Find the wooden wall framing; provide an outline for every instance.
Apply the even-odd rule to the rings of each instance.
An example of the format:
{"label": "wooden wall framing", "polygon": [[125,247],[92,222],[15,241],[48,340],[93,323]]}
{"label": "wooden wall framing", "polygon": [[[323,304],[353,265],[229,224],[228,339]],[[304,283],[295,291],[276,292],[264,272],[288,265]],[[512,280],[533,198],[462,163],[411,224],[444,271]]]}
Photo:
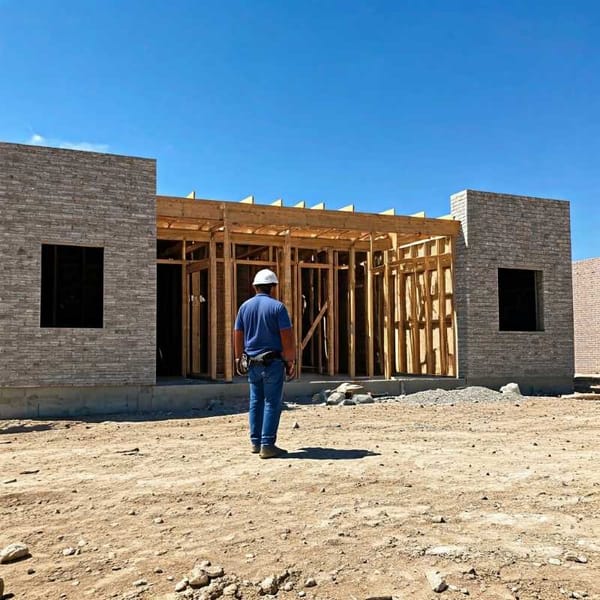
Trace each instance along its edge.
{"label": "wooden wall framing", "polygon": [[255,272],[266,267],[276,270],[281,283],[276,290],[290,311],[296,336],[298,372],[334,375],[391,377],[397,374],[456,375],[456,351],[452,240],[458,232],[458,221],[355,213],[348,207],[335,211],[253,205],[249,202],[229,203],[206,200],[157,197],[157,239],[181,242],[181,248],[158,255],[157,262],[182,264],[182,322],[181,375],[233,380],[232,329],[238,306],[252,294],[251,281]]}

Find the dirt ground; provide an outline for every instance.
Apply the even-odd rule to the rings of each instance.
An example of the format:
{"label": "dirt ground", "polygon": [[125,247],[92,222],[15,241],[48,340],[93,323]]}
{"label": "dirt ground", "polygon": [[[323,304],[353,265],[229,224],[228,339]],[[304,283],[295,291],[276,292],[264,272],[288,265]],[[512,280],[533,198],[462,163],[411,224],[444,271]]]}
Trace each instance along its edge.
{"label": "dirt ground", "polygon": [[[600,598],[600,401],[523,398],[493,402],[418,406],[404,402],[350,406],[298,405],[283,412],[278,442],[291,452],[286,459],[262,460],[250,453],[245,414],[156,415],[149,419],[118,417],[102,421],[0,421],[0,549],[14,541],[28,544],[31,558],[0,566],[7,599],[184,598],[174,587],[198,562],[208,559],[236,581],[238,598],[258,598],[257,583],[268,576],[282,574],[290,591],[279,590],[278,599],[454,598],[507,599]],[[438,570],[450,588],[435,594],[425,575],[428,570]],[[317,585],[305,587],[311,577]]]}

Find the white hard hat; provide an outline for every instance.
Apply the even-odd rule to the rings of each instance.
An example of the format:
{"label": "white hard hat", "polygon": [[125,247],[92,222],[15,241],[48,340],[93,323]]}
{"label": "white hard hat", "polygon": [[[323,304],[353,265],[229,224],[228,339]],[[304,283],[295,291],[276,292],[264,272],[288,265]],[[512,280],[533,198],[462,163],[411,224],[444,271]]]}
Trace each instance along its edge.
{"label": "white hard hat", "polygon": [[268,269],[262,269],[256,273],[253,281],[253,285],[274,285],[278,284],[278,280],[276,274],[272,271]]}

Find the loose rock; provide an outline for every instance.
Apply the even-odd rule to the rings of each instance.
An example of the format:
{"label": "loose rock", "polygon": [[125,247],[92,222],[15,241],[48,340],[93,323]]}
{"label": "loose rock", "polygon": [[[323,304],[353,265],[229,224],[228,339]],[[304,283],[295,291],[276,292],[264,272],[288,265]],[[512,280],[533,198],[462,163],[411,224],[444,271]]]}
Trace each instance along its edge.
{"label": "loose rock", "polygon": [[215,565],[215,566],[207,565],[202,567],[208,576],[209,578],[213,579],[221,577],[224,575],[224,571],[223,567]]}
{"label": "loose rock", "polygon": [[24,558],[30,556],[30,553],[27,545],[21,542],[17,542],[9,545],[4,548],[0,553],[0,564],[4,564]]}
{"label": "loose rock", "polygon": [[446,590],[448,586],[439,571],[430,570],[426,572],[426,577],[432,590],[437,593],[440,593]]}
{"label": "loose rock", "polygon": [[504,394],[509,393],[520,395],[521,395],[520,389],[518,384],[516,383],[508,383],[500,388],[500,392]]}
{"label": "loose rock", "polygon": [[278,593],[278,586],[275,577],[269,576],[261,581],[259,584],[259,590],[261,594],[269,594],[273,595]]}
{"label": "loose rock", "polygon": [[305,581],[304,586],[305,587],[315,587],[317,584],[316,580],[314,578],[310,577]]}
{"label": "loose rock", "polygon": [[210,582],[210,578],[207,572],[203,569],[197,566],[190,572],[187,578],[188,583],[191,587],[196,588],[207,586]]}
{"label": "loose rock", "polygon": [[133,586],[138,587],[144,586],[147,585],[147,580],[143,579],[140,579],[133,582]]}
{"label": "loose rock", "polygon": [[186,578],[184,578],[176,584],[175,589],[176,592],[181,592],[187,588],[189,580]]}

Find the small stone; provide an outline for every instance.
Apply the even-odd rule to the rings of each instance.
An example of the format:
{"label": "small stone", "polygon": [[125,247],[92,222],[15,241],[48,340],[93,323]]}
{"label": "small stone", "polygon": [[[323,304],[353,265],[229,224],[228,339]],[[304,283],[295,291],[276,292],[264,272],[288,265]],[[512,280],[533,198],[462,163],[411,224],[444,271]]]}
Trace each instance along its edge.
{"label": "small stone", "polygon": [[147,580],[143,579],[140,579],[133,582],[133,586],[138,587],[144,586],[147,585]]}
{"label": "small stone", "polygon": [[571,598],[580,599],[584,599],[588,597],[588,593],[587,592],[578,590],[579,591],[575,591],[571,592]]}
{"label": "small stone", "polygon": [[557,566],[562,564],[560,559],[552,557],[553,558],[549,558],[547,562],[551,565],[555,565]]}
{"label": "small stone", "polygon": [[275,577],[269,576],[262,580],[259,584],[260,594],[269,594],[273,595],[277,594],[278,590],[278,586]]}
{"label": "small stone", "polygon": [[446,590],[448,586],[439,571],[430,570],[426,572],[426,577],[432,590],[437,593],[440,593]]}
{"label": "small stone", "polygon": [[565,561],[575,562],[584,564],[588,562],[587,556],[583,555],[579,555],[572,553],[567,553],[564,557]]}
{"label": "small stone", "polygon": [[316,580],[314,578],[310,577],[308,578],[307,578],[304,584],[304,587],[310,588],[311,587],[315,587],[317,584]]}
{"label": "small stone", "polygon": [[62,554],[65,556],[71,556],[76,554],[77,550],[77,549],[72,547],[68,547],[68,548],[63,549]]}
{"label": "small stone", "polygon": [[329,405],[336,405],[341,403],[345,398],[345,394],[341,392],[335,392],[335,391],[327,397],[326,404]]}
{"label": "small stone", "polygon": [[223,577],[224,573],[223,567],[215,565],[213,566],[207,565],[202,567],[205,571],[209,578],[213,579]]}
{"label": "small stone", "polygon": [[297,595],[302,598],[306,596],[306,592],[305,592],[302,590],[300,590]]}
{"label": "small stone", "polygon": [[368,394],[356,394],[352,396],[352,398],[356,403],[357,404],[369,404],[374,403],[374,399],[371,395],[367,393]]}
{"label": "small stone", "polygon": [[16,482],[18,480],[15,478],[11,478],[13,479],[8,479],[3,481],[3,484],[11,484]]}
{"label": "small stone", "polygon": [[156,574],[160,574],[163,573],[163,569],[159,567],[156,567],[153,572]]}
{"label": "small stone", "polygon": [[228,585],[223,588],[223,595],[226,596],[236,596],[237,592],[238,592],[238,588],[237,584],[233,583],[229,585]]}
{"label": "small stone", "polygon": [[[35,569],[31,567],[27,569],[27,574],[31,575],[35,573]],[[1,594],[0,597],[1,599]]]}
{"label": "small stone", "polygon": [[0,564],[4,564],[24,558],[30,556],[30,553],[27,545],[21,542],[17,542],[9,545],[0,551]]}
{"label": "small stone", "polygon": [[153,522],[156,524],[160,524],[164,523],[164,520],[160,517],[156,517],[158,518],[154,518]]}
{"label": "small stone", "polygon": [[446,521],[444,517],[440,515],[439,515],[432,517],[431,522],[434,523],[446,523]]}
{"label": "small stone", "polygon": [[186,578],[184,578],[176,584],[175,589],[176,592],[181,592],[187,588],[189,580]]}
{"label": "small stone", "polygon": [[205,571],[205,570],[197,566],[196,565],[187,578],[188,583],[191,587],[196,588],[207,586],[210,582],[210,577]]}
{"label": "small stone", "polygon": [[292,426],[292,429],[299,429],[300,427],[299,423],[296,421],[295,420]]}
{"label": "small stone", "polygon": [[353,406],[357,404],[357,402],[353,399],[355,398],[345,398],[338,403],[336,403],[340,406]]}
{"label": "small stone", "polygon": [[136,515],[136,511],[133,509],[132,509],[128,511],[128,516],[129,514],[131,516]]}
{"label": "small stone", "polygon": [[500,392],[504,394],[510,393],[514,394],[521,395],[521,392],[518,384],[516,383],[508,383],[500,388]]}
{"label": "small stone", "polygon": [[292,591],[294,587],[294,584],[290,581],[289,581],[285,583],[282,588],[285,591]]}

